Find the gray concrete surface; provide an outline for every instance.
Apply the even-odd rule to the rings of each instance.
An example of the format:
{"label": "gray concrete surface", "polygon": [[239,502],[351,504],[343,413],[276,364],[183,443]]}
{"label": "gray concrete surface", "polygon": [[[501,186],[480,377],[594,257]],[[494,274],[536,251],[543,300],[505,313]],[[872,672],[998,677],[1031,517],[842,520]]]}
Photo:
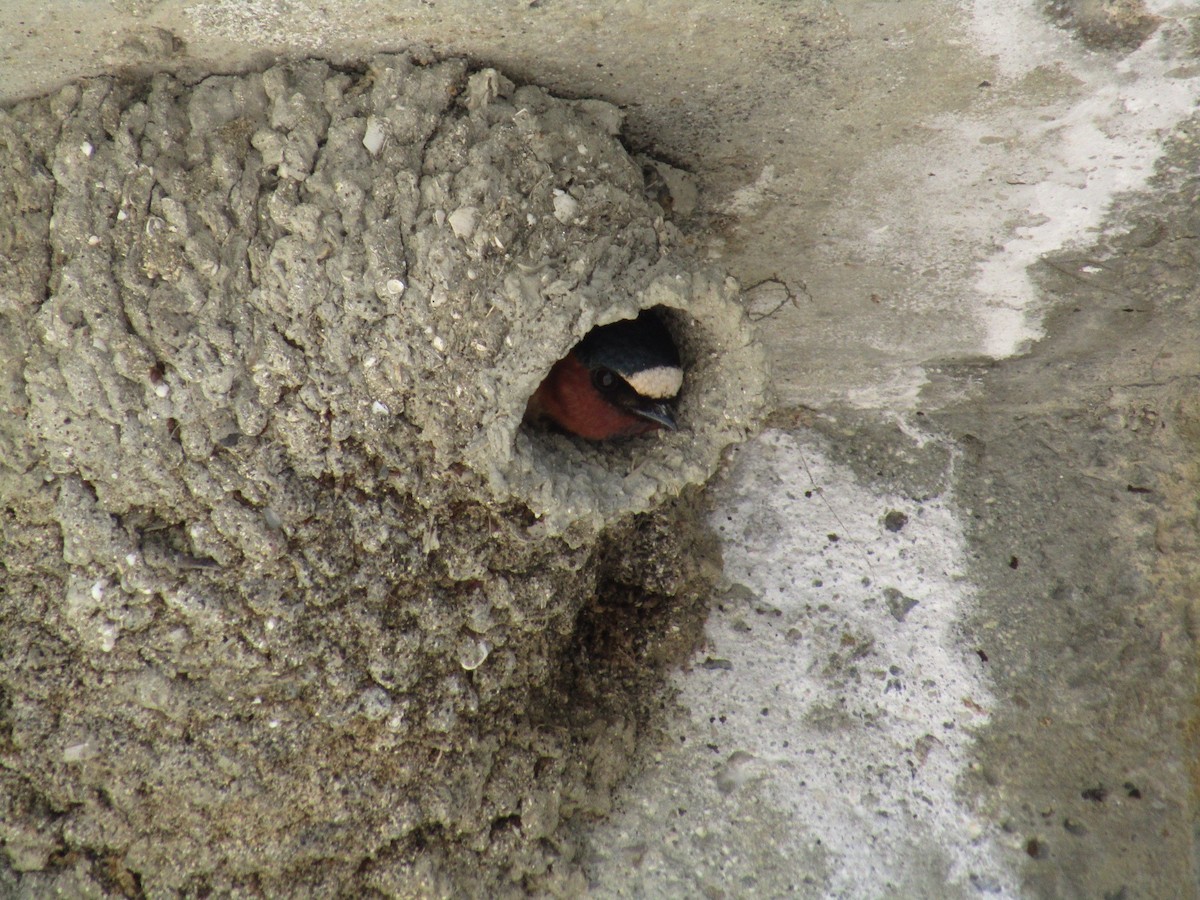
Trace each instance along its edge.
{"label": "gray concrete surface", "polygon": [[[700,203],[678,223],[692,252],[737,276],[767,353],[778,402],[765,434],[738,451],[715,489],[709,522],[719,535],[725,564],[703,643],[673,675],[636,682],[647,715],[609,740],[634,769],[564,822],[553,853],[578,867],[545,889],[608,896],[1188,897],[1198,893],[1194,837],[1196,528],[1198,195],[1196,6],[1188,3],[1088,0],[1068,2],[527,2],[333,3],[135,2],[18,3],[0,9],[0,99],[30,96],[82,75],[169,69],[187,76],[260,67],[275,58],[318,55],[340,63],[415,44],[467,58],[569,97],[601,97],[624,110],[626,142],[695,174]],[[82,891],[142,889],[114,862],[54,860]],[[0,886],[19,891],[12,851]],[[686,634],[697,622],[645,620]]]}

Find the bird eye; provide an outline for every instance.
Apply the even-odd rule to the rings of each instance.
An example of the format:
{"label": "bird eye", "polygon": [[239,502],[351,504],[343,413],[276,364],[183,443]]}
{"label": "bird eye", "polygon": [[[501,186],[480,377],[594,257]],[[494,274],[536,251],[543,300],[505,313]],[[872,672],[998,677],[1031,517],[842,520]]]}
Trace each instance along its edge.
{"label": "bird eye", "polygon": [[610,370],[606,368],[598,368],[593,375],[593,383],[599,390],[609,390],[613,388],[617,381],[617,376]]}

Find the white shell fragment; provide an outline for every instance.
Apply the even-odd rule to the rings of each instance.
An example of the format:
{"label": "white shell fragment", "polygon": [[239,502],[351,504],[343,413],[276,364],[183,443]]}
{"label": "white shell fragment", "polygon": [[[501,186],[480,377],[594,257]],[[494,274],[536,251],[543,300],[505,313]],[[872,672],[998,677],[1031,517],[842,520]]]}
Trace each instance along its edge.
{"label": "white shell fragment", "polygon": [[469,240],[475,231],[478,218],[478,209],[472,206],[468,206],[457,209],[448,216],[449,225],[456,236],[464,240]]}
{"label": "white shell fragment", "polygon": [[579,202],[562,190],[555,190],[553,199],[554,217],[563,224],[567,224],[573,221],[577,216],[579,209]]}
{"label": "white shell fragment", "polygon": [[367,126],[362,141],[363,145],[372,156],[378,155],[385,141],[386,133],[382,124],[378,118],[374,116],[368,117]]}
{"label": "white shell fragment", "polygon": [[465,638],[460,645],[458,655],[458,660],[462,668],[467,671],[473,671],[481,666],[486,660],[490,654],[491,648],[487,641],[479,639]]}

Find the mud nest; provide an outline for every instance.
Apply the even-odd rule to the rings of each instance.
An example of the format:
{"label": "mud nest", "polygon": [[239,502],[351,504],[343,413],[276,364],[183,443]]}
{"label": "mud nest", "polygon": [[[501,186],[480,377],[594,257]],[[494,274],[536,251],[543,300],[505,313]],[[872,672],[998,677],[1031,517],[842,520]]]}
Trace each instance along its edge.
{"label": "mud nest", "polygon": [[[138,84],[101,77],[0,112],[0,833],[7,861],[0,887],[125,894],[361,890],[407,895],[479,888],[573,891],[579,877],[562,823],[604,812],[636,729],[630,698],[595,680],[613,661],[589,669],[576,624],[597,631],[596,611],[702,605],[712,549],[696,523],[689,492],[711,476],[725,447],[745,436],[763,399],[762,367],[728,280],[691,264],[618,139],[620,112],[602,101],[564,101],[463,63],[384,56],[357,72],[313,60],[187,84],[165,74]],[[525,401],[552,365],[591,328],[651,307],[663,310],[688,367],[677,433],[602,446],[522,426]]]}

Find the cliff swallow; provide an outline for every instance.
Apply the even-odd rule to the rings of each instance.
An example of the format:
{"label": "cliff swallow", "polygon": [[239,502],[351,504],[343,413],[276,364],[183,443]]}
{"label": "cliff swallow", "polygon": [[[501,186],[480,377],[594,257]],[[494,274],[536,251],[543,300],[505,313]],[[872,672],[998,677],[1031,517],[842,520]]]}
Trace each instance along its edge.
{"label": "cliff swallow", "polygon": [[683,376],[679,355],[669,332],[655,313],[643,310],[636,319],[623,320],[593,329],[565,358],[556,363],[528,402],[524,419],[528,422],[548,421],[563,430],[590,440],[602,440],[635,436],[660,428],[676,429],[673,404],[682,386]]}

